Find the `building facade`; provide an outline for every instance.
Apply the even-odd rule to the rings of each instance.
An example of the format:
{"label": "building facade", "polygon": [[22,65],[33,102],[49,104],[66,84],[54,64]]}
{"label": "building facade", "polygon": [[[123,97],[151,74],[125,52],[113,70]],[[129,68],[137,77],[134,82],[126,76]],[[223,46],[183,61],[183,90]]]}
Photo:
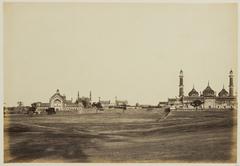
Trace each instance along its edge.
{"label": "building facade", "polygon": [[167,102],[160,102],[158,106],[163,106],[163,103],[164,103],[169,106],[170,106],[174,109],[226,109],[236,109],[237,105],[237,99],[235,95],[234,97],[234,88],[233,79],[234,77],[232,69],[229,74],[229,91],[228,91],[223,87],[221,91],[218,94],[210,87],[209,82],[206,88],[201,92],[200,93],[193,87],[191,91],[190,91],[186,97],[184,94],[184,87],[183,72],[181,69],[179,76],[179,93],[178,97],[174,98],[169,98]]}
{"label": "building facade", "polygon": [[59,91],[59,89],[57,89],[56,93],[55,93],[50,97],[49,102],[50,103],[46,103],[36,102],[31,105],[36,107],[36,111],[44,111],[49,108],[54,108],[55,111],[78,111],[82,110],[83,106],[82,102],[72,102],[72,100],[67,100],[65,95],[61,95]]}

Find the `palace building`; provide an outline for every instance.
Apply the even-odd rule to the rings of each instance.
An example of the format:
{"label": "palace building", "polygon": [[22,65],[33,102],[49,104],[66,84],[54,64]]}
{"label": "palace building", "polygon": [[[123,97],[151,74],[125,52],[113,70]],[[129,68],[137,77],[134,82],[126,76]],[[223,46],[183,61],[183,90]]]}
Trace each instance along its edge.
{"label": "palace building", "polygon": [[[183,77],[183,72],[181,69],[180,73],[179,78],[179,96],[175,98],[169,98],[167,102],[161,102],[160,101],[159,106],[168,105],[175,109],[196,109],[194,108],[203,109],[236,109],[237,103],[237,98],[234,94],[234,90],[233,79],[234,75],[232,69],[229,74],[229,91],[228,91],[223,87],[221,91],[218,94],[210,87],[209,82],[206,88],[201,92],[199,93],[193,86],[192,90],[187,94],[189,95],[184,95],[184,86],[183,82],[184,75]],[[196,103],[196,102],[200,103],[198,107],[192,103]]]}
{"label": "palace building", "polygon": [[[75,102],[72,101],[72,98],[71,100],[67,100],[65,95],[61,95],[59,91],[59,89],[57,89],[56,93],[54,93],[51,97],[50,96],[49,103],[36,102],[32,104],[32,106],[35,105],[36,107],[36,111],[44,111],[49,108],[54,108],[56,112],[57,111],[76,111],[83,110],[81,109],[85,106],[82,104],[85,104],[91,102],[91,93],[90,91],[90,96],[89,98],[85,97],[80,98],[79,95],[79,91],[77,98]],[[84,102],[85,101],[87,102]]]}

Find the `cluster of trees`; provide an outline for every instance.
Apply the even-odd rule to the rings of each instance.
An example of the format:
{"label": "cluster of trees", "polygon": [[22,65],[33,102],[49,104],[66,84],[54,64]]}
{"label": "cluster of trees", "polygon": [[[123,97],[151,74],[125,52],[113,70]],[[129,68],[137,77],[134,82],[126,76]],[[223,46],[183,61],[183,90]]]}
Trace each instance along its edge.
{"label": "cluster of trees", "polygon": [[80,98],[76,101],[76,105],[77,104],[81,103],[84,107],[85,108],[90,108],[92,106],[91,103],[90,99],[89,98],[85,98],[84,97]]}

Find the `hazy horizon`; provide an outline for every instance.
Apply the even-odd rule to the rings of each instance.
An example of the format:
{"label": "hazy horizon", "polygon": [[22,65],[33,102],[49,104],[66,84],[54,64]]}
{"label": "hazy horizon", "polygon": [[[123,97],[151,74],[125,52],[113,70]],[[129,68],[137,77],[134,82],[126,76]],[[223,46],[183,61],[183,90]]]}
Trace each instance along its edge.
{"label": "hazy horizon", "polygon": [[48,102],[50,97],[59,89],[61,94],[65,94],[67,98],[75,100],[79,90],[80,96],[89,96],[89,91],[92,91],[93,101],[97,101],[99,96],[103,100],[114,100],[116,95],[119,100],[128,100],[130,104],[156,104],[160,101],[165,101],[169,98],[178,96],[179,72],[182,68],[184,75],[184,92],[186,96],[193,86],[199,92],[204,90],[209,82],[211,87],[217,93],[224,87],[228,92],[228,77],[230,69],[234,71],[235,94],[237,90],[237,4],[231,4],[153,4],[138,4],[84,3],[4,3],[4,102],[9,106],[15,105],[21,100],[26,106],[37,101]]}

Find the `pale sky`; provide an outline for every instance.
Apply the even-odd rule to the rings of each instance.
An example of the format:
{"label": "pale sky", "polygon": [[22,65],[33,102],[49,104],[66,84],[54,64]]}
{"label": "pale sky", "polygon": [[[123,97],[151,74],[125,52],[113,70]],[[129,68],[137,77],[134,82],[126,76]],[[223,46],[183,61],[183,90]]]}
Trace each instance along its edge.
{"label": "pale sky", "polygon": [[127,99],[131,105],[137,102],[141,104],[156,104],[160,101],[167,101],[168,98],[178,96],[179,72],[181,68],[184,73],[184,86],[185,96],[191,90],[194,84],[196,91],[203,91],[209,81],[212,88],[218,93],[224,85],[228,91],[228,75],[231,68],[235,74],[235,86],[237,75],[237,4],[127,4],[123,4],[51,3],[4,3],[4,100],[8,106],[16,105],[18,101],[23,101],[26,106],[37,101],[48,102],[50,97],[55,93],[56,89],[60,89],[60,93],[65,94],[68,99],[76,99],[78,90],[81,96],[88,96],[91,89],[93,100],[103,99],[113,101],[116,95],[119,99]]}

